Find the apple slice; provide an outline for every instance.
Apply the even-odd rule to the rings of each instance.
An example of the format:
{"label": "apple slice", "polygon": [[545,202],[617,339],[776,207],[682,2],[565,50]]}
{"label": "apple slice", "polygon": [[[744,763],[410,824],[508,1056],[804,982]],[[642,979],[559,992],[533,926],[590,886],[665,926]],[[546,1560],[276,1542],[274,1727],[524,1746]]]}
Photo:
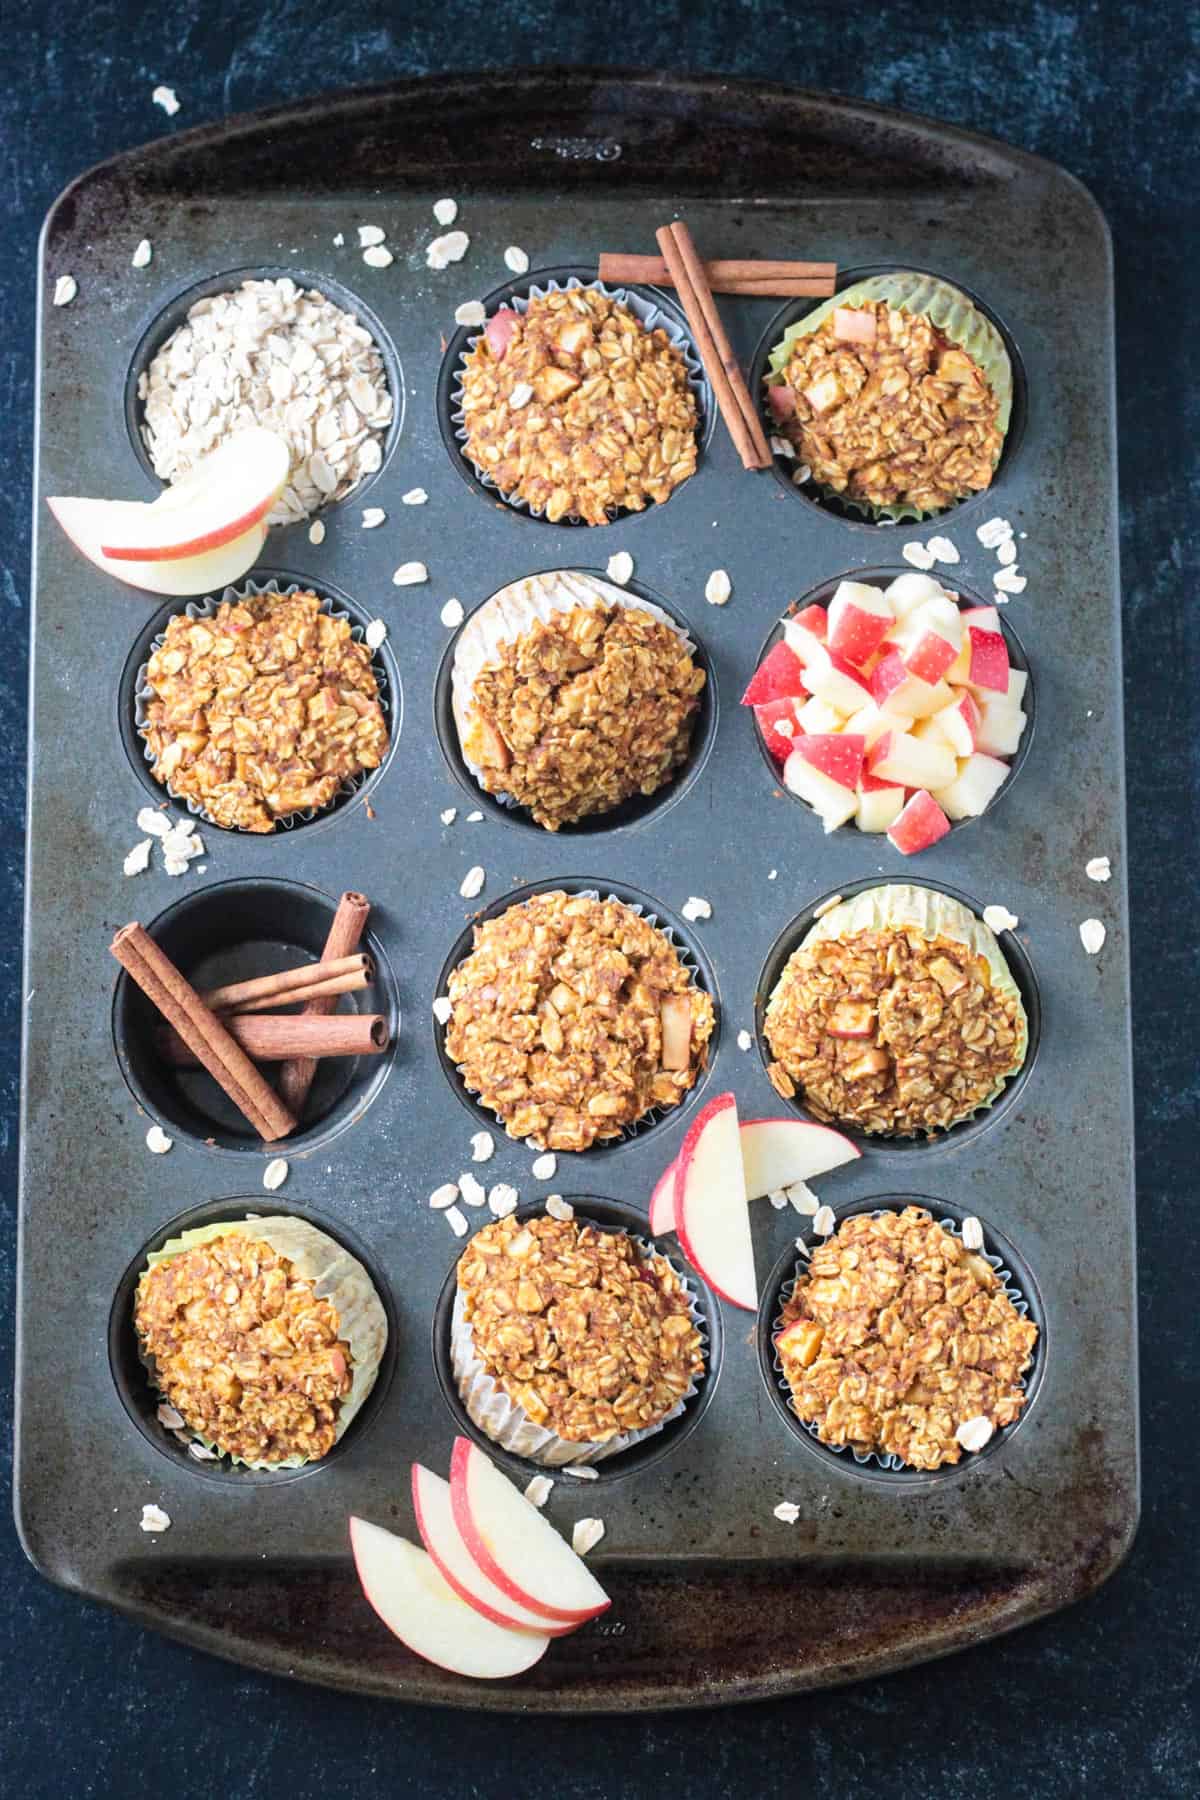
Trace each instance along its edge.
{"label": "apple slice", "polygon": [[441,1576],[456,1594],[482,1616],[503,1627],[557,1637],[578,1628],[574,1625],[552,1623],[535,1611],[516,1602],[486,1576],[472,1558],[454,1520],[450,1484],[419,1463],[412,1464],[412,1494],[417,1525],[426,1550]]}
{"label": "apple slice", "polygon": [[856,788],[862,768],[865,751],[865,739],[861,736],[840,732],[805,735],[796,741],[795,754],[842,787],[851,790]]}
{"label": "apple slice", "polygon": [[736,1101],[732,1093],[724,1093],[707,1102],[688,1129],[676,1163],[675,1200],[676,1226],[682,1250],[699,1274],[728,1302],[751,1312],[757,1309],[757,1287]]}
{"label": "apple slice", "polygon": [[783,778],[786,787],[808,803],[821,819],[826,833],[830,833],[852,816],[856,810],[857,798],[855,791],[832,780],[809,762],[795,748],[784,765]]}
{"label": "apple slice", "polygon": [[785,698],[760,704],[754,707],[755,717],[769,753],[781,764],[785,763],[793,748],[793,740],[802,729],[798,719],[795,703],[791,698]]}
{"label": "apple slice", "polygon": [[983,631],[971,626],[967,633],[970,646],[970,684],[977,688],[984,688],[1006,694],[1009,686],[1009,661],[1006,642],[1001,631]]}
{"label": "apple slice", "polygon": [[69,497],[54,497],[47,502],[60,526],[83,555],[95,566],[124,583],[141,590],[174,597],[220,593],[227,586],[235,583],[258,562],[269,528],[262,521],[238,537],[214,549],[178,560],[120,561],[106,557],[98,547],[101,524],[97,509],[107,509],[108,502]]}
{"label": "apple slice", "polygon": [[907,788],[940,788],[954,779],[956,772],[956,759],[948,745],[929,739],[919,739],[908,733],[892,731],[880,738],[867,754],[867,766],[871,774]]}
{"label": "apple slice", "polygon": [[408,1541],[353,1515],[350,1520],[350,1536],[355,1565],[365,1596],[385,1625],[417,1656],[460,1675],[482,1679],[506,1679],[522,1673],[541,1659],[550,1641],[548,1633],[509,1629],[483,1616],[454,1592],[429,1556]]}
{"label": "apple slice", "polygon": [[920,789],[912,795],[887,833],[894,846],[904,854],[911,855],[929,847],[950,831],[950,821],[934,799],[926,790]]}
{"label": "apple slice", "polygon": [[881,590],[871,585],[844,579],[839,585],[829,605],[827,647],[860,668],[874,653],[895,622],[895,614]]}
{"label": "apple slice", "polygon": [[754,705],[787,697],[800,696],[804,691],[801,676],[803,666],[795,651],[783,640],[774,645],[757,667],[742,697],[741,705]]}
{"label": "apple slice", "polygon": [[801,1181],[808,1181],[861,1157],[861,1151],[849,1138],[827,1126],[795,1119],[773,1117],[742,1122],[739,1135],[747,1201],[752,1201]]}
{"label": "apple slice", "polygon": [[674,1194],[675,1186],[675,1162],[673,1159],[657,1180],[652,1191],[649,1206],[649,1222],[651,1235],[656,1238],[675,1230]]}
{"label": "apple slice", "polygon": [[867,774],[864,778],[855,815],[855,825],[862,832],[883,833],[896,821],[905,804],[905,791],[902,787],[879,781]]}
{"label": "apple slice", "polygon": [[1008,764],[988,754],[976,752],[961,763],[954,781],[934,791],[934,798],[948,817],[953,820],[977,816],[984,812],[1009,774]]}
{"label": "apple slice", "polygon": [[181,560],[218,547],[242,536],[269,513],[287,480],[291,456],[285,439],[258,426],[240,431],[194,465],[193,469],[151,503],[96,501],[91,522],[100,553],[114,561]]}

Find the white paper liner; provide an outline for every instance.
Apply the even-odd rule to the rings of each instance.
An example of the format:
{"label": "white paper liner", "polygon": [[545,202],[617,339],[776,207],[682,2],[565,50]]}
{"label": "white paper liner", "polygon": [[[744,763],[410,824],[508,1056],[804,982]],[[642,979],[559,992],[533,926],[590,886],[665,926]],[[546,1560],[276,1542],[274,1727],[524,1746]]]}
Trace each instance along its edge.
{"label": "white paper liner", "polygon": [[[519,295],[510,291],[502,304],[520,314],[526,311],[531,300],[544,297],[551,292],[566,292],[587,288],[627,307],[649,332],[661,327],[685,361],[689,385],[696,401],[697,411],[696,435],[698,444],[703,431],[705,418],[705,379],[702,365],[684,328],[655,302],[631,289],[611,287],[597,280],[587,282],[573,275],[563,282],[553,278],[543,285],[535,284]],[[493,476],[466,455],[467,432],[463,410],[462,378],[460,373],[451,394],[451,416],[456,438],[464,447],[463,454],[481,483],[499,496],[506,504],[535,518],[544,518],[545,510],[499,488]],[[468,337],[465,355],[475,347],[485,333],[481,330]],[[555,523],[581,525],[583,521],[578,514],[569,514]],[[617,508],[614,517],[626,516],[631,509]]]}
{"label": "white paper liner", "polygon": [[[322,596],[315,583],[292,582],[282,589],[273,577],[262,584],[250,578],[238,586],[226,587],[221,594],[188,601],[183,609],[186,616],[193,620],[213,618],[221,605],[273,593],[289,596],[299,592],[317,593],[321,610],[334,620],[349,623],[352,638],[361,643],[365,638],[365,628],[343,609],[339,609],[332,600]],[[289,830],[325,815],[344,799],[357,791],[373,771],[362,771],[346,780],[323,809],[308,808],[275,818],[274,831]],[[147,702],[158,697],[148,683],[148,656],[137,671],[134,696],[135,729],[142,742],[142,756],[153,772],[154,756],[145,736]],[[245,827],[220,825],[192,798],[178,795],[169,784],[158,784],[175,805],[185,805],[189,813],[214,829],[252,836],[273,835],[248,832]],[[391,730],[391,694],[386,666],[373,650],[371,665],[377,681],[379,703]],[[150,654],[161,648],[165,640],[165,628],[151,641]]]}
{"label": "white paper liner", "polygon": [[[677,1404],[656,1424],[600,1442],[569,1441],[535,1423],[488,1372],[475,1352],[471,1327],[465,1319],[463,1294],[459,1291],[455,1295],[450,1340],[451,1365],[458,1393],[472,1421],[494,1442],[511,1453],[546,1467],[559,1468],[573,1464],[590,1465],[607,1459],[659,1433],[665,1425],[682,1415],[687,1405],[699,1392],[695,1378]],[[700,1333],[706,1380],[711,1377],[709,1366],[710,1347],[706,1322],[691,1284],[676,1270],[688,1300],[690,1317]],[[666,1259],[662,1250],[647,1240],[628,1234],[641,1254]],[[585,1213],[578,1222],[589,1223]]]}
{"label": "white paper liner", "polygon": [[[819,1439],[817,1423],[801,1420],[795,1411],[794,1399],[775,1343],[784,1326],[782,1308],[792,1296],[799,1278],[808,1268],[807,1259],[798,1255],[794,1275],[781,1286],[778,1309],[772,1321],[773,1368],[788,1407],[798,1425],[821,1449],[841,1457],[848,1457],[859,1467],[877,1467],[887,1472],[934,1476],[962,1469],[964,1459],[935,1470],[918,1470],[893,1453],[882,1454],[873,1450],[862,1456],[849,1445],[837,1446]],[[986,1246],[980,1253],[1001,1279],[1004,1291],[1018,1313],[1027,1318],[1029,1305],[1012,1272],[1005,1267],[1000,1256],[987,1250]],[[948,1217],[937,1221],[942,1228],[955,1237],[962,1238],[962,1223]],[[1025,1392],[1040,1343],[1039,1335],[1039,1345],[1035,1345],[1030,1364],[1017,1385]],[[1001,1437],[1016,1426],[1022,1415],[1009,1426],[1001,1428],[995,1435]],[[869,1216],[878,1217],[895,1208],[877,1208]]]}
{"label": "white paper liner", "polygon": [[[456,645],[451,680],[452,710],[463,761],[482,788],[483,770],[467,756],[464,746],[470,728],[474,685],[481,671],[496,662],[503,647],[525,635],[536,621],[548,626],[553,618],[581,608],[594,609],[608,605],[645,612],[670,629],[694,657],[697,647],[685,628],[661,607],[580,570],[561,569],[519,579],[498,590],[473,613],[463,627]],[[497,792],[489,796],[510,809],[521,804],[508,794]]]}
{"label": "white paper liner", "polygon": [[[701,986],[699,972],[689,947],[675,935],[671,927],[637,903],[623,900],[617,894],[607,894],[604,899],[627,908],[663,934],[676,952],[690,979],[690,987],[708,994],[708,989]],[[694,1083],[672,1108],[651,1107],[633,1124],[624,1126],[617,1137],[600,1141],[599,1147],[629,1142],[677,1110],[686,1094],[694,1091]],[[457,1064],[448,1057],[466,1091],[481,1108],[491,1113],[503,1127],[504,1122],[500,1114],[487,1106],[478,1093],[466,1083]],[[570,890],[564,888],[560,891],[571,892],[573,896],[597,900],[603,898],[597,889]],[[714,1033],[719,1026],[715,997],[709,992],[714,1008]],[[708,1054],[712,1054],[713,1038],[709,1037]],[[525,904],[520,900],[513,900],[512,905]],[[532,1139],[514,1141],[532,1143]],[[547,888],[544,892],[561,890]],[[702,1071],[698,1069],[697,1080]]]}

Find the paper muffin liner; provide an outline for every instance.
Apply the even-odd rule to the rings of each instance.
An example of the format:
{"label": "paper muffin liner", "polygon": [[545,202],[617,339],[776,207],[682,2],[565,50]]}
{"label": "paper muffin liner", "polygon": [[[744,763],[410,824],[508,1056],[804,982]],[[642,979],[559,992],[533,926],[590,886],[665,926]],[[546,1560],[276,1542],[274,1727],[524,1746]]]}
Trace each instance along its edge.
{"label": "paper muffin liner", "polygon": [[[464,745],[470,728],[474,685],[481,672],[496,661],[503,647],[525,635],[535,623],[549,624],[553,618],[581,608],[594,609],[607,605],[642,611],[668,627],[694,657],[697,647],[685,628],[661,607],[580,570],[562,569],[524,577],[497,591],[472,614],[463,627],[456,645],[451,680],[452,710],[463,762],[482,788],[483,770],[468,757]],[[496,792],[488,796],[511,810],[522,804],[506,793]]]}
{"label": "paper muffin liner", "polygon": [[[789,1411],[799,1427],[825,1452],[853,1461],[858,1467],[875,1467],[888,1472],[934,1476],[959,1470],[972,1459],[969,1455],[938,1470],[917,1470],[894,1453],[869,1452],[864,1456],[848,1445],[836,1446],[819,1439],[817,1423],[801,1420],[795,1410],[794,1399],[776,1346],[777,1338],[784,1327],[783,1308],[791,1298],[801,1276],[807,1272],[807,1259],[798,1254],[793,1275],[780,1288],[776,1313],[772,1320],[772,1366]],[[979,1253],[1000,1278],[1005,1293],[1023,1318],[1029,1315],[1029,1303],[1014,1276],[998,1254],[989,1251],[985,1248]],[[936,1222],[950,1234],[961,1239],[961,1223],[949,1217]],[[1018,1384],[1026,1392],[1037,1348],[1036,1344],[1029,1363]],[[877,1217],[894,1208],[875,1208],[870,1216]],[[998,1436],[1014,1428],[1009,1426],[999,1429]]]}
{"label": "paper muffin liner", "polygon": [[[610,286],[598,280],[586,281],[572,275],[565,282],[554,278],[543,284],[534,284],[521,294],[509,292],[503,304],[523,315],[532,299],[544,298],[549,292],[567,292],[588,288],[627,308],[649,332],[661,327],[684,359],[689,385],[697,405],[696,435],[698,443],[705,421],[705,379],[702,365],[683,326],[659,304],[629,288]],[[493,476],[466,454],[467,432],[463,408],[462,376],[460,372],[450,397],[451,417],[456,440],[463,446],[462,453],[483,486],[498,494],[505,504],[541,520],[545,515],[545,508],[533,506],[519,496],[500,489]],[[466,353],[473,350],[485,333],[481,330],[466,338]],[[555,523],[580,525],[585,522],[576,514],[569,514]],[[611,516],[625,516],[630,509],[621,507]]]}
{"label": "paper muffin liner", "polygon": [[[661,1420],[646,1428],[624,1433],[603,1442],[566,1440],[532,1421],[519,1403],[512,1399],[486,1369],[475,1351],[471,1326],[465,1319],[462,1291],[456,1292],[452,1316],[450,1346],[452,1371],[459,1395],[470,1418],[491,1440],[510,1453],[548,1468],[600,1463],[654,1436],[684,1412],[687,1405],[699,1392],[695,1377],[682,1397]],[[710,1345],[707,1327],[695,1289],[672,1262],[688,1301],[690,1318],[700,1333],[705,1379],[709,1374]],[[643,1257],[653,1255],[669,1262],[660,1248],[640,1237],[628,1234]],[[589,1223],[585,1213],[576,1217],[580,1223]]]}
{"label": "paper muffin liner", "polygon": [[825,940],[849,938],[862,932],[917,929],[928,941],[943,937],[961,944],[987,961],[992,986],[1014,1000],[1019,1041],[1014,1066],[1000,1079],[990,1095],[963,1117],[990,1109],[1025,1062],[1029,1045],[1029,1027],[1021,994],[997,940],[990,928],[963,903],[940,891],[909,884],[894,883],[866,889],[823,914],[800,940],[799,950]]}
{"label": "paper muffin liner", "polygon": [[[301,1218],[282,1214],[211,1224],[187,1230],[147,1256],[147,1270],[221,1237],[238,1236],[267,1243],[277,1254],[288,1259],[300,1277],[310,1282],[318,1298],[329,1300],[337,1313],[340,1338],[350,1344],[351,1390],[340,1403],[333,1442],[338,1443],[369,1396],[378,1374],[388,1337],[387,1315],[365,1266],[327,1234]],[[311,1459],[299,1455],[276,1461],[249,1460],[226,1453],[200,1433],[188,1427],[192,1438],[236,1465],[255,1470],[276,1471],[304,1467]],[[146,1356],[138,1335],[138,1354],[160,1393],[154,1358]]]}
{"label": "paper muffin liner", "polygon": [[[639,904],[624,900],[616,894],[601,895],[598,889],[564,890],[574,897],[613,902],[636,914],[664,936],[675,951],[689,978],[689,989],[707,993],[714,1006],[714,1030],[705,1048],[711,1057],[714,1038],[719,1028],[719,1017],[715,997],[701,983],[699,970],[688,945],[679,938],[669,925]],[[597,1141],[591,1148],[601,1148],[631,1142],[653,1126],[677,1112],[687,1095],[692,1092],[707,1066],[707,1061],[697,1069],[696,1079],[672,1108],[651,1107],[633,1123],[624,1126],[616,1137]],[[458,1066],[446,1053],[464,1088],[481,1108],[491,1114],[504,1127],[502,1116],[486,1104],[476,1090],[467,1085]],[[523,905],[524,901],[515,899],[512,905]],[[525,1139],[513,1139],[517,1142],[533,1142]],[[469,950],[461,961],[471,955]],[[546,892],[561,890],[547,888]]]}
{"label": "paper muffin liner", "polygon": [[[354,640],[365,642],[365,628],[346,611],[321,594],[315,583],[292,582],[281,588],[273,577],[262,584],[250,578],[237,586],[226,587],[221,594],[188,601],[183,610],[190,620],[214,619],[220,606],[271,593],[287,596],[303,592],[317,593],[321,610],[334,620],[348,623]],[[319,818],[357,791],[374,771],[368,770],[349,777],[323,808],[304,808],[275,819],[274,831],[290,830]],[[148,703],[157,697],[148,680],[148,658],[137,670],[134,695],[134,721],[145,761],[153,774],[154,757],[146,736]],[[248,836],[270,836],[274,833],[251,833],[243,827],[219,825],[196,800],[177,794],[169,783],[160,783],[156,782],[175,805],[183,805],[191,815],[213,828]],[[371,665],[377,681],[379,703],[392,732],[390,683],[383,660],[373,652]],[[150,655],[163,646],[166,628],[151,641]]]}
{"label": "paper muffin liner", "polygon": [[[824,301],[790,326],[768,357],[768,372],[782,377],[796,339],[814,333],[836,309],[881,301],[897,311],[924,315],[954,343],[961,347],[982,371],[998,403],[997,426],[1002,440],[997,465],[1010,424],[1013,394],[1013,373],[1008,351],[996,326],[957,287],[937,277],[914,272],[895,272],[866,278]],[[924,510],[906,502],[879,506],[826,487],[814,479],[813,485],[843,506],[867,518],[882,522],[914,521],[936,516],[947,509]]]}

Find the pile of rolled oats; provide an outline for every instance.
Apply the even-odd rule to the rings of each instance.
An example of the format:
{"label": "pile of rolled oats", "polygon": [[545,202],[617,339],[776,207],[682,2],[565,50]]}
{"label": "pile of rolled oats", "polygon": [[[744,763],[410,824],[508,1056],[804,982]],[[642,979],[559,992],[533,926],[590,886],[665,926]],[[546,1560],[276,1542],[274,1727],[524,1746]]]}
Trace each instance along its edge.
{"label": "pile of rolled oats", "polygon": [[327,502],[341,499],[381,466],[384,438],[394,414],[381,351],[358,320],[316,290],[304,290],[287,277],[246,281],[235,291],[201,298],[190,308],[185,322],[167,339],[139,379],[138,394],[144,408],[142,434],[155,469],[164,481],[173,482],[237,431],[254,425],[274,431],[288,442],[292,454],[289,481],[268,519],[271,524],[303,519]]}
{"label": "pile of rolled oats", "polygon": [[908,1206],[902,1210],[850,1217],[826,1243],[817,1245],[782,1310],[784,1326],[775,1343],[799,1419],[816,1426],[820,1441],[866,1454],[893,1455],[908,1466],[929,1471],[960,1460],[964,1443],[986,1442],[991,1432],[960,1433],[965,1425],[1002,1428],[1015,1422],[1027,1400],[1021,1378],[1031,1362],[1038,1328],[1018,1312],[991,1264],[942,1227],[923,1208]]}
{"label": "pile of rolled oats", "polygon": [[702,1344],[680,1279],[666,1258],[644,1254],[626,1233],[602,1231],[586,1222],[545,1217],[522,1221],[509,1217],[484,1227],[469,1243],[458,1265],[457,1279],[475,1352],[488,1372],[531,1420],[569,1442],[606,1442],[622,1433],[649,1429],[676,1408],[705,1368]]}

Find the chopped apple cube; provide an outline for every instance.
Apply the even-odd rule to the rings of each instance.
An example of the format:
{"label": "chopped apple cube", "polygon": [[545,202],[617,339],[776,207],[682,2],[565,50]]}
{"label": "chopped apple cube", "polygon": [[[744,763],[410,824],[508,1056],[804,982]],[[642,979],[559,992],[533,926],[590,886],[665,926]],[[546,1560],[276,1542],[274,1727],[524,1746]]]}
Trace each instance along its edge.
{"label": "chopped apple cube", "polygon": [[758,665],[742,698],[741,705],[754,705],[788,696],[798,696],[803,693],[802,664],[794,649],[785,640],[775,644]]}
{"label": "chopped apple cube", "polygon": [[824,665],[814,662],[806,667],[805,676],[806,684],[813,695],[824,700],[842,714],[849,715],[859,710],[872,699],[871,692],[861,675],[845,658],[827,650]]}
{"label": "chopped apple cube", "polygon": [[664,997],[660,1005],[661,1045],[660,1064],[663,1069],[669,1071],[686,1070],[689,1064],[692,1027],[692,1011],[690,999],[685,995],[672,994]]}
{"label": "chopped apple cube", "polygon": [[932,715],[928,722],[937,728],[958,757],[968,757],[976,747],[977,736],[981,723],[981,710],[970,693],[961,693],[949,706]]}
{"label": "chopped apple cube", "polygon": [[904,619],[919,606],[928,600],[942,595],[944,591],[938,581],[928,574],[914,571],[902,574],[892,581],[885,591],[885,595],[898,619]]}
{"label": "chopped apple cube", "polygon": [[893,610],[881,590],[870,585],[845,579],[839,585],[828,607],[828,647],[859,668],[871,657],[895,622]]}
{"label": "chopped apple cube", "polygon": [[956,773],[956,758],[948,746],[936,741],[917,739],[909,733],[891,731],[880,738],[868,753],[867,766],[872,775],[908,788],[937,790],[954,780]]}
{"label": "chopped apple cube", "polygon": [[1005,699],[999,697],[990,700],[985,698],[980,708],[981,717],[975,740],[975,748],[993,756],[1010,756],[1016,753],[1027,720],[1025,712]]}
{"label": "chopped apple cube", "polygon": [[796,1361],[803,1367],[809,1367],[816,1360],[824,1334],[824,1328],[814,1320],[796,1320],[775,1339],[776,1347],[780,1354]]}
{"label": "chopped apple cube", "polygon": [[887,831],[902,811],[905,800],[905,788],[878,781],[868,773],[864,773],[855,820],[855,824],[860,831],[879,834]]}
{"label": "chopped apple cube", "polygon": [[944,994],[949,997],[967,985],[968,977],[962,969],[948,958],[939,957],[932,960],[929,966],[929,972]]}
{"label": "chopped apple cube", "polygon": [[755,717],[769,753],[781,764],[785,762],[792,751],[794,738],[802,728],[798,723],[794,700],[788,698],[763,703],[754,707]]}
{"label": "chopped apple cube", "polygon": [[844,717],[824,701],[811,696],[797,710],[796,716],[803,731],[812,734],[822,734],[841,731]]}
{"label": "chopped apple cube", "polygon": [[784,766],[784,782],[788,789],[807,802],[821,819],[826,833],[831,832],[854,815],[859,800],[856,792],[834,781],[794,750]]}
{"label": "chopped apple cube", "polygon": [[868,1000],[844,999],[837,1002],[830,1013],[826,1028],[830,1036],[848,1039],[868,1038],[873,1035],[876,1015],[875,1005]]}
{"label": "chopped apple cube", "polygon": [[795,415],[795,396],[793,390],[785,384],[773,384],[767,388],[768,405],[774,418],[780,423]]}
{"label": "chopped apple cube", "polygon": [[833,313],[833,329],[835,339],[842,342],[872,345],[876,342],[876,315],[873,307],[863,308],[836,307]]}
{"label": "chopped apple cube", "polygon": [[847,1081],[853,1081],[887,1071],[890,1061],[888,1051],[878,1047],[872,1047],[846,1066],[838,1069],[838,1073]]}
{"label": "chopped apple cube", "polygon": [[828,372],[804,390],[804,395],[814,413],[822,414],[837,404],[842,399],[842,390],[834,372]]}
{"label": "chopped apple cube", "polygon": [[838,732],[806,735],[796,741],[796,754],[843,787],[852,790],[856,788],[862,768],[866,744],[862,737]]}
{"label": "chopped apple cube", "polygon": [[537,372],[532,381],[535,397],[542,405],[549,405],[563,398],[580,386],[581,377],[568,370],[552,365]]}
{"label": "chopped apple cube", "polygon": [[485,324],[485,335],[491,356],[497,361],[502,361],[509,345],[519,326],[519,316],[512,308],[500,308]]}
{"label": "chopped apple cube", "polygon": [[904,854],[911,855],[927,848],[949,832],[951,828],[949,819],[926,790],[920,789],[912,795],[887,834],[894,846]]}
{"label": "chopped apple cube", "polygon": [[950,819],[954,820],[981,815],[985,811],[1009,773],[1008,765],[994,756],[976,751],[961,764],[953,781],[933,790],[934,797]]}
{"label": "chopped apple cube", "polygon": [[827,614],[825,608],[813,605],[785,622],[785,641],[803,665],[824,661],[826,656],[825,642],[827,635]]}
{"label": "chopped apple cube", "polygon": [[929,716],[951,702],[954,694],[944,681],[931,683],[910,672],[898,650],[891,650],[879,663],[870,676],[871,693],[877,705],[895,715],[912,718]]}
{"label": "chopped apple cube", "polygon": [[971,626],[968,631],[971,652],[970,681],[972,686],[1007,693],[1009,682],[1009,661],[1006,642],[1001,631],[983,631]]}

